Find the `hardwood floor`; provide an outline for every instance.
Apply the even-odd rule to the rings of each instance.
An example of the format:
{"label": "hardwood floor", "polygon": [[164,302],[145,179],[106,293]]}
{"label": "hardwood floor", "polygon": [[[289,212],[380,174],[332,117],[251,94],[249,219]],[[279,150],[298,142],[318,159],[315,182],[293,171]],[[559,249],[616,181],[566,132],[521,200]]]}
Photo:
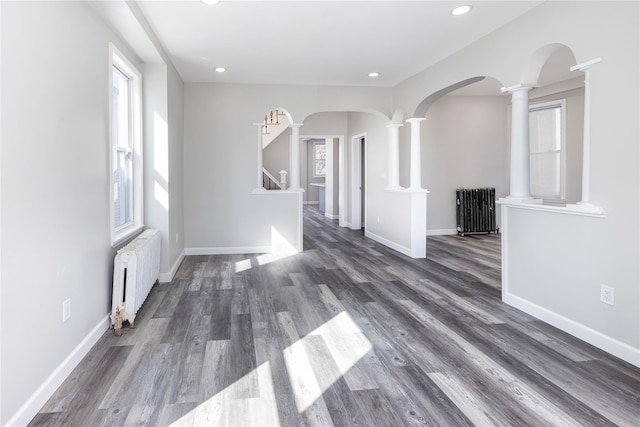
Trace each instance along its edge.
{"label": "hardwood floor", "polygon": [[428,237],[427,260],[413,260],[363,237],[362,232],[342,229],[312,208],[305,210],[304,253],[280,259],[256,255],[187,256],[173,282],[155,286],[136,319],[136,329],[124,329],[121,338],[108,331],[29,425],[35,426],[214,425],[416,426],[421,425],[583,426],[640,425],[640,370],[500,302],[500,238],[496,236]]}

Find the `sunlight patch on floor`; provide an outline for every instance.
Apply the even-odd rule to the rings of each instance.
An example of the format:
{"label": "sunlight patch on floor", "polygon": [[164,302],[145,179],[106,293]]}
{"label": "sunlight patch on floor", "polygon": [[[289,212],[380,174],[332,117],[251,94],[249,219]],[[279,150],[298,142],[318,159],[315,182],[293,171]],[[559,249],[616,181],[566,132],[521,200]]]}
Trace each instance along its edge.
{"label": "sunlight patch on floor", "polygon": [[[358,361],[364,357],[372,348],[371,344],[346,312],[341,313],[319,327],[307,336],[297,341],[283,352],[298,411],[302,413],[317,401],[327,389],[340,379],[344,377],[348,384],[355,386],[354,390],[372,388],[378,388],[374,383],[370,388],[371,382],[359,369],[354,368]],[[323,377],[319,384],[305,349],[305,340],[312,336],[318,336],[322,337],[338,369],[336,370],[329,367],[323,370]],[[349,382],[349,376],[354,378]]]}
{"label": "sunlight patch on floor", "polygon": [[[171,427],[212,426],[279,426],[280,422],[278,414],[270,363],[266,361],[251,372],[201,404],[196,408],[171,424]],[[253,377],[257,373],[259,388],[259,397],[245,398],[238,398],[238,390],[250,388]]]}
{"label": "sunlight patch on floor", "polygon": [[271,252],[257,257],[258,265],[263,265],[297,254],[298,250],[275,228],[271,226],[271,241],[272,245]]}
{"label": "sunlight patch on floor", "polygon": [[[292,344],[282,351],[297,409],[300,414],[306,411],[318,419],[326,418],[330,423],[330,415],[322,398],[323,393],[343,376],[349,385],[355,384],[357,389],[367,388],[366,381],[358,377],[359,370],[355,366],[373,347],[350,316],[343,311],[317,328],[305,337],[299,338],[290,313],[285,311],[276,313],[282,332]],[[170,427],[199,426],[276,426],[280,423],[270,362],[266,362],[225,388],[173,423]],[[331,356],[321,360],[315,355],[315,367],[307,350],[322,343]],[[258,396],[242,397],[252,394],[245,392],[255,387],[256,375],[259,392]],[[355,372],[357,377],[350,383],[347,377]]]}
{"label": "sunlight patch on floor", "polygon": [[251,260],[247,258],[247,259],[239,261],[235,263],[235,273],[238,273],[252,268]]}

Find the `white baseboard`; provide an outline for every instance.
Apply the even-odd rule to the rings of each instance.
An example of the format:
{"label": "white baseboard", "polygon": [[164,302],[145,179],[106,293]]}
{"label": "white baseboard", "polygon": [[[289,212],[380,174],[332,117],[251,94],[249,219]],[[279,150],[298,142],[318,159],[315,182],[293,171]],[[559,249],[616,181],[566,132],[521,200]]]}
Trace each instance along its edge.
{"label": "white baseboard", "polygon": [[411,252],[410,248],[405,247],[387,239],[375,234],[365,230],[365,237],[371,238],[371,239],[376,241],[407,256],[411,256]]}
{"label": "white baseboard", "polygon": [[246,254],[267,253],[271,253],[271,246],[256,246],[254,247],[220,247],[198,248],[185,248],[185,255],[212,255],[235,254]]}
{"label": "white baseboard", "polygon": [[506,303],[523,311],[572,335],[625,361],[640,368],[640,349],[634,348],[629,345],[619,341],[602,333],[531,302],[510,293],[506,293],[503,299]]}
{"label": "white baseboard", "polygon": [[163,283],[167,283],[172,281],[186,254],[185,255],[185,250],[183,250],[174,263],[169,272],[165,273],[160,273],[159,280],[159,281]]}
{"label": "white baseboard", "polygon": [[319,205],[319,201],[304,201],[303,204],[306,205]]}
{"label": "white baseboard", "polygon": [[324,216],[327,218],[332,219],[332,220],[339,219],[339,215],[333,215],[326,212],[325,212]]}
{"label": "white baseboard", "polygon": [[427,232],[427,236],[448,235],[453,235],[457,234],[457,230],[455,229],[428,229]]}
{"label": "white baseboard", "polygon": [[6,426],[26,426],[37,414],[44,405],[87,354],[93,346],[103,335],[110,327],[110,318],[107,314],[89,333],[53,372],[49,376],[44,382],[8,421]]}

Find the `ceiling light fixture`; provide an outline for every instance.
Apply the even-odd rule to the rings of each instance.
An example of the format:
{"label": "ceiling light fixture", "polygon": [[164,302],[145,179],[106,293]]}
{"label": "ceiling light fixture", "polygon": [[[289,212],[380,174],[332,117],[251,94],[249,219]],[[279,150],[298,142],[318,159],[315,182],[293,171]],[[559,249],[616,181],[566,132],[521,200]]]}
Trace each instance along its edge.
{"label": "ceiling light fixture", "polygon": [[463,15],[469,12],[472,8],[472,6],[468,5],[465,5],[454,8],[453,10],[450,11],[451,15],[458,16]]}
{"label": "ceiling light fixture", "polygon": [[380,73],[378,72],[370,72],[368,75],[368,76],[373,78],[375,77],[379,77],[380,75]]}
{"label": "ceiling light fixture", "polygon": [[215,71],[219,73],[223,73],[227,70],[226,69],[225,67],[217,67],[216,66]]}
{"label": "ceiling light fixture", "polygon": [[219,0],[201,0],[201,2],[207,5],[215,5],[219,3],[221,1]]}

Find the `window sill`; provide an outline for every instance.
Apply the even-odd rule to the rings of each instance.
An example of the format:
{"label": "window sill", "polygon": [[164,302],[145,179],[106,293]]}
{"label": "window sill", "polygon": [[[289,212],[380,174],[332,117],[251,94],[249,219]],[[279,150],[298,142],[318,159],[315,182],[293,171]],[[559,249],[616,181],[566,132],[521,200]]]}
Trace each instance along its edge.
{"label": "window sill", "polygon": [[131,240],[138,234],[143,230],[144,226],[143,224],[141,225],[132,225],[123,229],[119,231],[113,236],[112,241],[112,248],[117,248],[122,246],[130,240]]}

